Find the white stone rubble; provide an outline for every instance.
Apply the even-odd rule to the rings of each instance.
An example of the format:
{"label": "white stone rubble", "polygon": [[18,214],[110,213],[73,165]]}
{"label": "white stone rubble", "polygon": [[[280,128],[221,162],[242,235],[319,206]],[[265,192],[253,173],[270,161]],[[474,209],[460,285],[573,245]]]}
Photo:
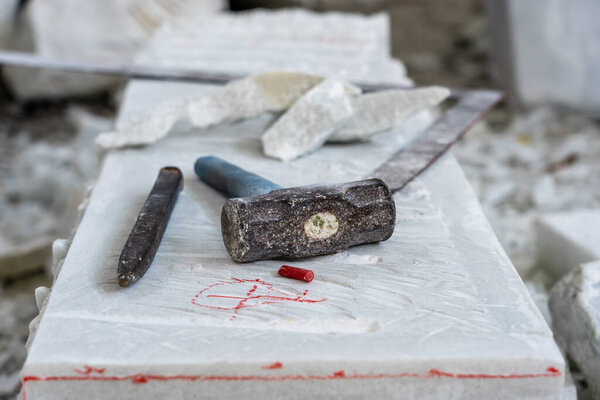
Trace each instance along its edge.
{"label": "white stone rubble", "polygon": [[574,210],[566,212],[542,214],[537,218],[535,223],[538,248],[538,264],[557,279],[568,273],[581,264],[600,259],[600,209],[591,209],[589,210]]}
{"label": "white stone rubble", "polygon": [[[414,115],[437,105],[450,95],[450,90],[440,87],[431,87],[403,90],[392,90],[359,96],[360,89],[348,83],[340,82],[345,90],[337,93],[332,85],[324,86],[319,90],[320,95],[310,94],[326,78],[319,76],[287,71],[274,71],[231,82],[199,98],[180,99],[162,103],[150,110],[135,115],[116,131],[100,135],[96,140],[97,145],[105,149],[151,144],[167,136],[177,122],[186,121],[196,128],[204,129],[217,124],[256,117],[267,112],[279,112],[289,109],[264,136],[265,154],[284,160],[290,160],[316,148],[326,142],[347,142],[368,139],[376,134],[401,125]],[[333,114],[328,112],[329,117],[321,120],[324,105],[334,112],[340,106],[340,120],[332,121]],[[329,93],[324,92],[323,87],[333,91]]]}
{"label": "white stone rubble", "polygon": [[285,161],[289,161],[314,150],[324,144],[339,126],[350,119],[353,115],[352,102],[345,89],[344,81],[337,78],[329,78],[317,85],[291,106],[289,110],[278,119],[264,134],[261,139],[265,155]]}
{"label": "white stone rubble", "polygon": [[558,282],[552,290],[549,303],[553,321],[554,333],[557,340],[587,379],[595,396],[600,396],[600,261],[595,261],[578,267]]}
{"label": "white stone rubble", "polygon": [[354,98],[352,102],[354,113],[351,121],[336,132],[328,141],[335,142],[344,142],[360,140],[365,140],[378,133],[385,131],[402,124],[409,118],[419,112],[436,106],[451,94],[448,88],[433,86],[409,90],[389,90],[365,94]]}
{"label": "white stone rubble", "polygon": [[[142,113],[133,116],[115,132],[103,134],[97,138],[96,143],[103,149],[150,144],[166,137],[177,121],[188,120],[194,127],[202,129],[221,123],[256,117],[264,113],[282,111],[290,107],[296,100],[321,81],[323,77],[309,74],[284,71],[273,71],[234,81],[214,90],[202,97],[168,101]],[[356,88],[346,84],[346,89],[352,93],[358,93]]]}
{"label": "white stone rubble", "polygon": [[493,111],[486,121],[475,126],[452,150],[456,155],[479,198],[490,222],[504,247],[522,276],[527,277],[539,271],[545,275],[543,264],[536,268],[536,243],[534,221],[539,214],[579,209],[591,209],[600,207],[600,136],[600,127],[596,121],[587,117],[545,108],[521,114],[513,114],[500,109]]}

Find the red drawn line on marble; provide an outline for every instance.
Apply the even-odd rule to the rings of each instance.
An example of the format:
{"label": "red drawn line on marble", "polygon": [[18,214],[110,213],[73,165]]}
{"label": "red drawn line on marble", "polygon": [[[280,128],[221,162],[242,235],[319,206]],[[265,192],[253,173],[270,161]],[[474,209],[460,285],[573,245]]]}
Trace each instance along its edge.
{"label": "red drawn line on marble", "polygon": [[274,363],[264,366],[260,367],[263,369],[267,369],[271,370],[276,369],[281,369],[283,366],[281,362],[274,362]]}
{"label": "red drawn line on marble", "polygon": [[[232,278],[232,281],[220,281],[203,289],[194,296],[191,301],[194,305],[206,308],[218,310],[233,311],[233,315],[229,319],[234,320],[241,309],[252,307],[283,302],[312,303],[317,303],[325,301],[327,299],[309,299],[305,298],[309,290],[305,290],[302,295],[294,296],[293,294],[284,292],[273,287],[273,284],[267,283],[259,279],[250,280],[244,279]],[[218,286],[235,285],[244,285],[246,284],[252,284],[252,286],[247,292],[245,296],[224,295],[214,294],[204,294],[208,291]],[[200,299],[209,299],[207,298],[237,300],[230,306],[219,306],[212,304],[202,304]],[[254,294],[259,288],[278,295],[268,294],[266,295]],[[249,303],[252,299],[254,302]]]}
{"label": "red drawn line on marble", "polygon": [[328,375],[232,375],[162,375],[140,374],[121,376],[49,376],[45,377],[35,376],[24,376],[22,382],[23,400],[27,400],[25,388],[27,382],[86,381],[129,381],[134,384],[143,384],[153,381],[165,382],[178,380],[183,381],[261,381],[309,381],[313,380],[322,381],[341,379],[341,380],[354,379],[388,379],[409,378],[430,379],[434,378],[469,379],[517,379],[550,378],[560,377],[562,374],[556,367],[547,367],[546,372],[540,373],[517,374],[457,373],[447,372],[432,368],[428,373],[404,373],[360,374],[355,372],[348,374],[343,370],[336,371]]}
{"label": "red drawn line on marble", "polygon": [[95,373],[102,374],[105,372],[106,368],[95,368],[85,364],[83,370],[77,369],[72,370],[76,373],[84,375],[90,375],[91,373]]}

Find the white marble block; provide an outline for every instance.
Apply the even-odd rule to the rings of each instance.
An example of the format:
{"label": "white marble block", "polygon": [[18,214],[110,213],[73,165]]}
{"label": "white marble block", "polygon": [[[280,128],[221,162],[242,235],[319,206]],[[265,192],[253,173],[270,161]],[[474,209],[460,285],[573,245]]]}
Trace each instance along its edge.
{"label": "white marble block", "polygon": [[[219,217],[225,198],[195,178],[192,164],[198,156],[214,154],[286,186],[356,180],[368,174],[412,137],[392,131],[379,134],[367,143],[329,145],[285,165],[262,154],[260,137],[271,120],[265,116],[236,124],[209,128],[202,136],[179,129],[163,141],[143,148],[109,152],[86,210],[42,313],[23,371],[23,397],[27,400],[79,399],[83,397],[99,399],[240,399],[374,398],[431,399],[558,399],[563,385],[565,365],[549,329],[490,228],[469,185],[452,154],[447,155],[395,196],[398,225],[389,241],[352,248],[337,254],[294,261],[293,265],[314,270],[315,279],[309,284],[277,276],[281,260],[236,264],[229,257],[220,238]],[[182,168],[186,182],[152,266],[141,280],[128,289],[120,288],[115,280],[118,255],[159,170],[165,164]],[[127,90],[119,122],[162,101],[207,92],[208,86],[134,81]]]}
{"label": "white marble block", "polygon": [[597,67],[600,62],[600,46],[597,45],[600,40],[600,3],[596,0],[544,0],[485,0],[487,19],[491,38],[494,69],[506,89],[510,99],[524,106],[559,105],[600,116],[600,71]]}
{"label": "white marble block", "polygon": [[554,331],[558,341],[585,376],[592,389],[594,396],[600,396],[600,261],[582,264],[558,282],[552,290],[549,303],[553,321]]}
{"label": "white marble block", "polygon": [[557,279],[568,273],[582,263],[600,259],[600,210],[580,210],[565,212],[544,214],[538,217],[535,223],[538,246],[538,262],[539,267]]}

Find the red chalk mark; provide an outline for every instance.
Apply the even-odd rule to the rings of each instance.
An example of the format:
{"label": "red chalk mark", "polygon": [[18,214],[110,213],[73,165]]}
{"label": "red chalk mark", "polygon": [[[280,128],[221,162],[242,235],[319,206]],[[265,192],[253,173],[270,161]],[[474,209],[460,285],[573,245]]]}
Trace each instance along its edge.
{"label": "red chalk mark", "polygon": [[217,381],[310,381],[315,380],[319,381],[357,379],[392,379],[407,378],[432,379],[511,379],[557,378],[562,375],[558,369],[552,366],[547,368],[545,372],[541,373],[515,374],[491,374],[455,373],[447,372],[436,369],[432,369],[425,373],[406,373],[361,374],[354,372],[348,375],[344,370],[336,371],[328,375],[224,375],[162,375],[140,374],[121,376],[97,376],[93,375],[77,376],[50,376],[46,377],[34,376],[23,376],[23,400],[26,400],[26,393],[25,389],[26,383],[31,381],[40,382],[73,381],[105,381],[109,382],[128,381],[134,384],[143,384],[153,381],[163,382],[170,381],[188,381],[192,382]]}
{"label": "red chalk mark", "polygon": [[334,372],[332,376],[336,378],[345,378],[346,376],[345,371],[343,370],[338,371]]}
{"label": "red chalk mark", "polygon": [[88,375],[94,373],[102,374],[105,372],[106,368],[95,368],[85,364],[83,370],[77,369],[72,370],[76,373],[84,375]]}
{"label": "red chalk mark", "polygon": [[[233,278],[233,281],[221,281],[209,286],[197,293],[191,301],[195,305],[206,308],[218,310],[234,311],[229,320],[234,320],[241,309],[246,308],[277,303],[291,302],[302,303],[317,303],[325,301],[325,299],[310,299],[306,298],[309,290],[305,290],[301,295],[297,295],[277,289],[271,284],[258,279],[253,280]],[[244,295],[235,295],[214,293],[220,289],[225,290],[231,290],[232,286],[236,286],[232,291],[239,291],[238,286],[244,289],[251,285]]]}
{"label": "red chalk mark", "polygon": [[281,362],[275,362],[269,365],[263,366],[260,368],[264,369],[268,369],[270,370],[277,369],[281,369],[283,366]]}

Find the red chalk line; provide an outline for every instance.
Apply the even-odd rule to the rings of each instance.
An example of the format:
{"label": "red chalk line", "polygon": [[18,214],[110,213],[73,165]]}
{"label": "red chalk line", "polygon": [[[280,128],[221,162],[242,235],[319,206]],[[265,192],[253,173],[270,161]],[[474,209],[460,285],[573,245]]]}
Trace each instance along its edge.
{"label": "red chalk line", "polygon": [[[43,377],[30,375],[23,377],[23,400],[26,400],[25,384],[32,381],[41,382],[64,381],[129,381],[134,384],[143,384],[153,381],[208,381],[308,381],[312,380],[323,381],[341,379],[382,379],[415,378],[425,379],[436,378],[471,379],[520,379],[543,378],[554,378],[562,375],[558,369],[552,366],[547,368],[545,372],[541,373],[515,374],[458,373],[447,372],[436,369],[431,369],[426,373],[403,373],[393,374],[389,373],[375,374],[363,374],[357,373],[347,374],[344,370],[336,371],[328,375],[246,375],[165,375],[139,374],[120,376],[103,376],[91,375],[92,372],[103,373],[105,369],[100,369],[89,367],[90,372],[86,373],[88,366],[84,366],[84,375],[74,376],[51,376]],[[261,368],[265,369],[281,369],[282,365],[279,361]],[[76,369],[75,372],[82,374],[82,371]]]}
{"label": "red chalk line", "polygon": [[[241,309],[277,303],[289,302],[304,303],[317,303],[325,301],[325,299],[309,299],[305,298],[309,290],[305,290],[302,295],[295,296],[289,293],[276,289],[273,284],[268,283],[258,279],[239,279],[234,277],[232,281],[220,281],[205,288],[200,291],[192,298],[191,303],[197,306],[215,310],[234,311],[229,320],[235,320],[238,314]],[[216,287],[237,284],[247,284],[253,286],[247,291],[245,296],[224,295],[214,294],[206,294],[204,293]],[[218,306],[210,304],[203,304],[199,301],[202,297],[207,298],[211,298],[234,300],[233,304],[228,307]],[[260,295],[255,293],[259,287],[273,294]],[[257,302],[246,304],[251,300],[256,300]]]}

